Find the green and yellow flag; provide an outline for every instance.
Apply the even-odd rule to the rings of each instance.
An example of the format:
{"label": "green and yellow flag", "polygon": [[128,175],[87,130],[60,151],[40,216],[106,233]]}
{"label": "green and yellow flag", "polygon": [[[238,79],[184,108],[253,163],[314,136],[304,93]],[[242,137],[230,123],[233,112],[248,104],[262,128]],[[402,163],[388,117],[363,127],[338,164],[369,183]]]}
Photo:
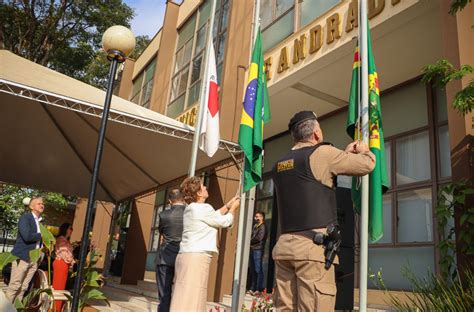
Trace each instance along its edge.
{"label": "green and yellow flag", "polygon": [[245,155],[244,178],[243,185],[244,193],[262,180],[262,162],[263,140],[263,127],[270,119],[269,103],[261,41],[260,30],[257,35],[249,69],[249,74],[240,124],[239,135],[239,144]]}
{"label": "green and yellow flag", "polygon": [[[380,101],[378,76],[375,65],[371,44],[370,30],[367,26],[368,67],[369,85],[369,147],[376,157],[376,165],[374,170],[369,174],[369,237],[370,241],[375,242],[382,238],[384,230],[383,227],[383,205],[382,194],[389,189],[389,183],[386,166],[382,120]],[[359,107],[359,71],[361,64],[359,53],[359,48],[357,47],[355,52],[352,76],[347,123],[346,130],[350,137],[356,140],[361,139],[359,128],[361,119]],[[354,177],[352,184],[352,197],[355,210],[360,213],[361,203],[360,183],[358,183],[358,178]]]}

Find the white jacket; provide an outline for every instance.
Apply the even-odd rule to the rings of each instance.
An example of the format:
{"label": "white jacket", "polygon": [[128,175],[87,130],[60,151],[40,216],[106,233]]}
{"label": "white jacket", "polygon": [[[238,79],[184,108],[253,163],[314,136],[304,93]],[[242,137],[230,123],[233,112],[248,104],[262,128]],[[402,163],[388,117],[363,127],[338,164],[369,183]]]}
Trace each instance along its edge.
{"label": "white jacket", "polygon": [[219,210],[215,210],[211,205],[204,203],[192,203],[184,209],[183,220],[183,231],[182,240],[180,244],[180,253],[195,252],[218,252],[217,245],[217,229],[231,226],[233,222],[233,215],[229,213],[222,215]]}

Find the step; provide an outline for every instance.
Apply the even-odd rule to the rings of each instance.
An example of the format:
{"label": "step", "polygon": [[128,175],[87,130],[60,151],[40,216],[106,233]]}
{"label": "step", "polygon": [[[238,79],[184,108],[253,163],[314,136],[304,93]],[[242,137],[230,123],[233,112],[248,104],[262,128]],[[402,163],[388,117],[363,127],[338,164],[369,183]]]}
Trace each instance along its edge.
{"label": "step", "polygon": [[[255,298],[255,297],[248,294],[245,295],[244,303],[243,303],[247,309],[250,309],[252,302]],[[231,307],[232,303],[232,295],[224,295],[221,303],[224,305]]]}
{"label": "step", "polygon": [[155,298],[134,292],[132,292],[122,289],[117,288],[107,285],[102,288],[102,290],[108,299],[121,308],[126,309],[133,307],[136,309],[131,311],[151,311],[155,312],[158,306],[158,302]]}
{"label": "step", "polygon": [[150,288],[147,288],[143,289],[140,284],[137,285],[121,284],[114,281],[107,280],[107,281],[106,285],[113,288],[122,290],[133,293],[137,295],[149,297],[154,299],[158,299],[158,293],[156,288],[151,290],[152,286],[148,285],[146,286]]}
{"label": "step", "polygon": [[132,312],[143,311],[143,309],[137,305],[131,304],[127,302],[113,300],[109,300],[110,306],[107,306],[106,303],[100,302],[94,302],[94,303],[90,305],[95,309],[102,312]]}
{"label": "step", "polygon": [[219,311],[220,312],[231,312],[231,307],[230,305],[226,305],[222,303],[207,302],[206,305],[206,311],[215,312]]}
{"label": "step", "polygon": [[158,291],[156,281],[148,280],[145,279],[145,280],[137,282],[137,286],[141,289],[157,293]]}

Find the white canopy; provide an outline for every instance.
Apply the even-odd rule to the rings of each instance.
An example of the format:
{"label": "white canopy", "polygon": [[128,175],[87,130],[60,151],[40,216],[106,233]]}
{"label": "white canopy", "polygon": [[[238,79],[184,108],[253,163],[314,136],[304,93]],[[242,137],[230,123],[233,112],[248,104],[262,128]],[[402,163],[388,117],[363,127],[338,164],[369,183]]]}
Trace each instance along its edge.
{"label": "white canopy", "polygon": [[[88,195],[105,92],[79,81],[27,60],[5,50],[0,50],[0,133],[2,137],[0,148],[0,180],[6,182],[83,197]],[[153,188],[161,184],[186,175],[189,165],[194,128],[120,98],[113,96],[102,159],[96,199],[117,202]],[[234,143],[221,141],[219,150],[211,159],[200,151],[198,157],[197,168],[203,168],[230,158],[230,153],[239,153],[239,147]]]}

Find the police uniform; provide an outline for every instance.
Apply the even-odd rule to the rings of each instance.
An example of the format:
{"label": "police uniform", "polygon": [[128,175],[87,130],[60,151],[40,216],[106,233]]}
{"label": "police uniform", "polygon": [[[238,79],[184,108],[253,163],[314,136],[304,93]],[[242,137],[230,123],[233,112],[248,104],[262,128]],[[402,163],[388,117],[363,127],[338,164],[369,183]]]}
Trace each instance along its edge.
{"label": "police uniform", "polygon": [[[275,186],[281,234],[273,250],[272,255],[276,265],[276,285],[275,300],[277,311],[334,311],[336,290],[334,265],[327,270],[323,267],[325,260],[323,247],[313,243],[312,238],[315,232],[326,232],[326,226],[337,221],[336,208],[335,179],[339,174],[357,176],[366,174],[372,171],[375,165],[375,156],[370,152],[356,154],[340,150],[327,143],[312,144],[300,142],[296,144],[290,152],[277,161],[272,171],[272,176]],[[291,120],[289,125],[290,129],[308,119],[316,119],[316,115],[312,112],[305,111],[296,114]],[[333,264],[338,264],[337,256]]]}

